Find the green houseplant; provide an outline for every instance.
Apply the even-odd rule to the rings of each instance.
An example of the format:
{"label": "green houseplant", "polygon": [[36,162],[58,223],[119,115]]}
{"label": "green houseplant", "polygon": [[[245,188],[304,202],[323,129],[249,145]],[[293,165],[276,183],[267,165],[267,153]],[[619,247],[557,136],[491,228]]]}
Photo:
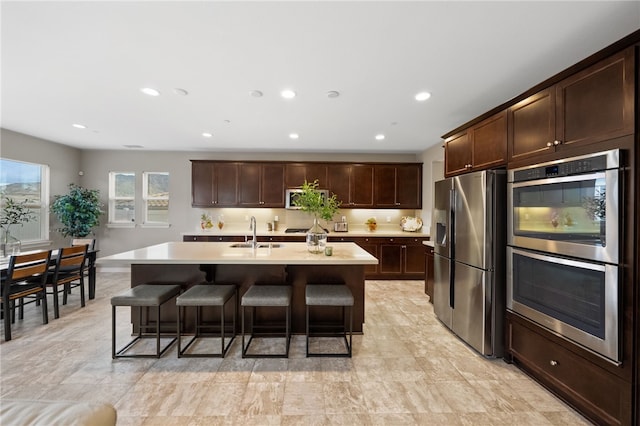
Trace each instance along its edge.
{"label": "green houseplant", "polygon": [[307,246],[310,252],[315,253],[319,253],[323,252],[326,245],[327,237],[327,232],[319,225],[319,219],[330,221],[338,211],[341,204],[334,193],[330,196],[326,197],[318,189],[318,181],[309,182],[305,181],[301,187],[301,191],[293,202],[295,206],[300,207],[301,211],[311,214],[314,218],[314,223],[307,233]]}
{"label": "green houseplant", "polygon": [[101,208],[102,206],[99,199],[99,190],[84,188],[78,185],[71,183],[69,186],[69,193],[64,195],[56,195],[50,209],[55,215],[62,225],[57,231],[62,233],[65,237],[69,236],[74,237],[86,237],[91,233],[92,229],[100,224],[99,218],[103,212]]}
{"label": "green houseplant", "polygon": [[2,214],[0,218],[0,227],[2,230],[2,234],[0,242],[0,255],[4,257],[13,253],[15,249],[20,250],[20,241],[11,235],[10,230],[12,225],[18,225],[23,226],[24,224],[36,219],[35,215],[28,207],[29,200],[26,199],[19,202],[10,197],[6,197],[2,194],[3,201]]}

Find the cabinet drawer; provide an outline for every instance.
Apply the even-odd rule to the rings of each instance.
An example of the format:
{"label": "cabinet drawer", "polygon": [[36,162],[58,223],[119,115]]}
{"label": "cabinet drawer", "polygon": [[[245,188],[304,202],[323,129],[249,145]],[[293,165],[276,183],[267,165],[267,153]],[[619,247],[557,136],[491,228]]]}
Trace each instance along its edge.
{"label": "cabinet drawer", "polygon": [[631,385],[603,369],[517,322],[508,321],[508,339],[509,351],[515,362],[584,414],[598,423],[615,424],[628,424],[631,420]]}

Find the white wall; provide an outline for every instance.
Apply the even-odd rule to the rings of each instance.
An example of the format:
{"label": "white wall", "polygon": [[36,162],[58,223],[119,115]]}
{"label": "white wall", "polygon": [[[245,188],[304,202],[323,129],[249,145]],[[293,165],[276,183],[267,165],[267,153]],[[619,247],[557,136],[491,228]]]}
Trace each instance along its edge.
{"label": "white wall", "polygon": [[440,180],[444,178],[444,150],[439,142],[438,144],[422,152],[416,161],[423,162],[423,199],[421,217],[425,227],[431,227],[432,221],[433,195],[434,181]]}

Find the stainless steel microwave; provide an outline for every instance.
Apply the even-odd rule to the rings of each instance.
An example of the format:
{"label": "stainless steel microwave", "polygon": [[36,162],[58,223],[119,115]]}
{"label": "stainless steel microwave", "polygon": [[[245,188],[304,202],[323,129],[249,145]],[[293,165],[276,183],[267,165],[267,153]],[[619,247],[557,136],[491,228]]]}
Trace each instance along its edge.
{"label": "stainless steel microwave", "polygon": [[[295,201],[301,192],[302,194],[302,189],[298,188],[294,188],[290,189],[285,189],[285,208],[294,210],[299,209],[301,208],[295,205]],[[329,194],[329,190],[319,190],[324,200],[328,199]]]}

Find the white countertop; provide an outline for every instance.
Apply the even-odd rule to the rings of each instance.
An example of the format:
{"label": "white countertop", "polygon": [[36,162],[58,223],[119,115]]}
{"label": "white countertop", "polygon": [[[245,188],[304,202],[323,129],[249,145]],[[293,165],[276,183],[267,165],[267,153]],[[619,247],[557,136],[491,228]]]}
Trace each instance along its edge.
{"label": "white countertop", "polygon": [[377,264],[379,260],[354,243],[333,243],[329,244],[333,249],[333,256],[327,256],[323,254],[312,254],[307,249],[306,243],[298,243],[288,242],[280,243],[278,248],[235,248],[229,247],[234,243],[224,242],[168,242],[156,245],[99,258],[96,262],[101,265],[108,264],[249,264],[310,265],[356,265]]}

